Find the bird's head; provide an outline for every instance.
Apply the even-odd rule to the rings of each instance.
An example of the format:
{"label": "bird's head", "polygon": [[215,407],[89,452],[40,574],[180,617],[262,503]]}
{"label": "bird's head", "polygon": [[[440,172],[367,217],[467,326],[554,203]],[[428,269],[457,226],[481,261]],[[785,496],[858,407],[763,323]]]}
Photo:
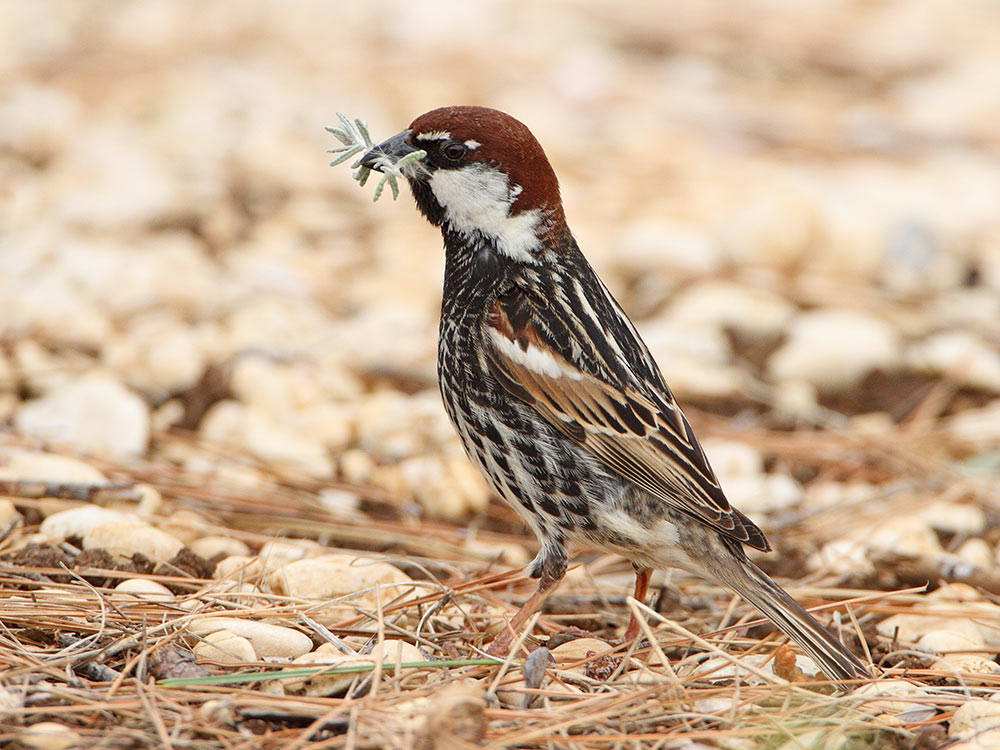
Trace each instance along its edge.
{"label": "bird's head", "polygon": [[564,221],[557,178],[539,143],[523,123],[498,110],[474,106],[451,106],[433,110],[416,118],[408,128],[373,148],[361,159],[361,164],[380,171],[418,149],[426,151],[426,156],[418,161],[407,163],[402,169],[420,210],[431,222],[445,231],[492,242],[499,252],[514,260],[531,263],[539,263],[543,238],[553,225]]}

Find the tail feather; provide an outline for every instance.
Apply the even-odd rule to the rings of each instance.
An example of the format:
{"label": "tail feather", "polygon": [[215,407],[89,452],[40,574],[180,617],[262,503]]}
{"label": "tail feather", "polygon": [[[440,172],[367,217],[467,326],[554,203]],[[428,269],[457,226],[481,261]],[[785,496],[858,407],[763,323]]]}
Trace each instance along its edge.
{"label": "tail feather", "polygon": [[833,680],[870,679],[871,675],[858,659],[852,654],[811,615],[765,573],[748,560],[743,559],[736,565],[726,565],[724,570],[717,570],[720,579],[757,608],[814,660],[826,676]]}

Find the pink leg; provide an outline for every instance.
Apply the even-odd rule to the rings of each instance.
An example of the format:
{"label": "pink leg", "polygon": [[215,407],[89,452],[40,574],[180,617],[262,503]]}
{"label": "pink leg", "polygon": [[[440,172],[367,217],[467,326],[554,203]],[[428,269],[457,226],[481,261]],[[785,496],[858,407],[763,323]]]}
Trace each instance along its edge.
{"label": "pink leg", "polygon": [[497,635],[487,650],[488,654],[495,657],[502,657],[506,655],[514,638],[529,619],[540,607],[551,590],[557,586],[562,576],[556,577],[542,575],[536,590],[515,614],[505,629]]}
{"label": "pink leg", "polygon": [[[635,567],[636,579],[633,597],[640,602],[644,602],[648,589],[650,579],[653,569]],[[639,619],[636,616],[635,612],[631,612],[629,624],[622,639],[622,643],[627,643],[636,639],[639,635],[641,628]]]}

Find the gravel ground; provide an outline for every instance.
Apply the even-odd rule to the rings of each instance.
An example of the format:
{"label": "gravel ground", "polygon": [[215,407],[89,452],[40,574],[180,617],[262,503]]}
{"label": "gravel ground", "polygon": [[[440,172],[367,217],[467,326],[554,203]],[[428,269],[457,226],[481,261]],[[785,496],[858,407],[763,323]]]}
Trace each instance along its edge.
{"label": "gravel ground", "polygon": [[[831,746],[930,747],[945,734],[972,748],[974,734],[1000,725],[992,686],[998,686],[1000,454],[1000,6],[990,2],[597,2],[386,3],[0,0],[0,597],[0,736],[34,748],[104,736],[108,747],[193,741],[147,706],[133,675],[153,674],[144,659],[176,649],[216,675],[248,662],[325,663],[324,654],[364,661],[472,660],[483,638],[530,589],[530,582],[497,576],[534,555],[534,543],[465,459],[438,400],[433,363],[443,261],[439,235],[415,213],[408,196],[376,203],[344,167],[327,167],[338,112],[366,119],[376,140],[402,130],[416,115],[443,104],[484,104],[508,111],[532,128],[559,174],[569,220],[585,253],[634,319],[698,431],[732,501],[763,526],[779,551],[759,561],[813,603],[859,599],[837,626],[885,667],[905,663],[916,682],[888,685],[897,698],[829,727],[773,720],[737,737],[721,717],[735,715],[734,702],[646,714],[634,727],[612,709],[567,731],[549,705],[503,689],[495,668],[465,664],[459,676],[394,681],[362,698],[354,673],[188,697],[206,747],[329,741],[329,747],[680,747]],[[541,638],[571,624],[611,638],[627,619],[627,565],[585,552],[536,629]],[[660,610],[702,634],[753,619],[724,593],[687,578],[659,574]],[[601,693],[598,668],[544,685],[577,691],[565,710],[585,718],[593,695],[631,696],[671,682],[650,651],[641,679],[622,666]],[[140,709],[118,736],[84,711],[109,679],[133,696]],[[680,679],[705,681],[707,650],[658,625],[669,655],[695,659]],[[350,701],[392,713],[387,698],[411,701],[408,725],[360,723]],[[264,715],[256,701],[279,692],[287,696],[337,696]],[[711,641],[732,650],[767,634],[743,628]],[[65,662],[91,635],[105,650],[84,663]],[[736,700],[742,712],[782,701],[771,691]],[[708,691],[761,678],[729,670]],[[383,608],[407,601],[390,629]],[[138,622],[163,626],[143,642]],[[468,710],[468,726],[438,725]]]}

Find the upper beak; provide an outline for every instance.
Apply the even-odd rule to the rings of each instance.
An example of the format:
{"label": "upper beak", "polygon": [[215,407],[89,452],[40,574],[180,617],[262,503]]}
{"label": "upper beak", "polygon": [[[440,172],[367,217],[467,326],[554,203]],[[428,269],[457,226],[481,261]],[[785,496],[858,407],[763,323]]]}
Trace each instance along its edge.
{"label": "upper beak", "polygon": [[387,158],[394,165],[402,158],[408,154],[418,150],[407,142],[412,130],[405,130],[393,136],[372,148],[360,159],[360,165],[374,170],[381,171],[380,159]]}

